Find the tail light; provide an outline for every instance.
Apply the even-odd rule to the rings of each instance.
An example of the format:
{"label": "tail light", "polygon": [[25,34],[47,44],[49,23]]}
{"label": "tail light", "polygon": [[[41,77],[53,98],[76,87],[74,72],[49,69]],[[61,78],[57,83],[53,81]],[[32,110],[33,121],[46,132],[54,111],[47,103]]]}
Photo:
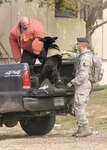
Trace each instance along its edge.
{"label": "tail light", "polygon": [[22,88],[25,90],[30,90],[31,89],[31,85],[30,72],[29,70],[25,70],[22,75]]}

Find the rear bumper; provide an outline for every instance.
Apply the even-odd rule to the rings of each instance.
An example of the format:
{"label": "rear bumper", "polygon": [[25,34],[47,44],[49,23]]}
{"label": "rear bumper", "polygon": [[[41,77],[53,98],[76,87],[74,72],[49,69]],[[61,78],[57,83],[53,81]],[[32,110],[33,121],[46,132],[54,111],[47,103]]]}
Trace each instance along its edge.
{"label": "rear bumper", "polygon": [[30,111],[47,111],[60,110],[62,108],[63,110],[66,106],[69,99],[70,101],[70,97],[66,97],[60,96],[62,97],[50,97],[46,98],[48,97],[36,98],[31,97],[25,98],[23,99],[24,109]]}

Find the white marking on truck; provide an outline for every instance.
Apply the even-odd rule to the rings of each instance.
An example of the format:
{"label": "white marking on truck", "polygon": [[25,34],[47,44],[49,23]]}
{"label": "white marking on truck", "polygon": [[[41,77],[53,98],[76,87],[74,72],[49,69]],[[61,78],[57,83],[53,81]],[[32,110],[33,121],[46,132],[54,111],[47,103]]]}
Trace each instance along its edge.
{"label": "white marking on truck", "polygon": [[11,77],[20,76],[21,72],[21,70],[9,70],[9,71],[4,73],[5,77]]}

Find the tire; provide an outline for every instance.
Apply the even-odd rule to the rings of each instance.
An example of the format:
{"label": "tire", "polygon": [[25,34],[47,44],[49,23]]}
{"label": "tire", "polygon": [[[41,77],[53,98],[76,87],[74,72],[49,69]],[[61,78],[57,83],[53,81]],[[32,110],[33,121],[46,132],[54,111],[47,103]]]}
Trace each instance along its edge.
{"label": "tire", "polygon": [[20,124],[23,130],[29,135],[44,135],[50,132],[54,126],[56,118],[56,116],[43,116],[41,117],[42,116],[38,117],[26,118],[23,118],[20,122]]}

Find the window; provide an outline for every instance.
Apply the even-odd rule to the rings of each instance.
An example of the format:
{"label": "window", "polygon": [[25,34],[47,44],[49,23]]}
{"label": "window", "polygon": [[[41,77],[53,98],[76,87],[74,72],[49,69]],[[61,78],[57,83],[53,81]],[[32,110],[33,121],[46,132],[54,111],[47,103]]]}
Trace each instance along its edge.
{"label": "window", "polygon": [[[78,17],[78,13],[80,14],[80,18],[83,19],[84,17],[88,17],[93,10],[91,10],[96,8],[92,7],[92,5],[84,5],[84,7],[81,6],[80,8],[80,6],[76,0],[70,0],[70,4],[69,1],[65,0],[55,0],[55,17],[60,17],[73,18]],[[98,10],[97,12],[98,13],[94,14],[98,16],[94,16],[98,19],[102,19],[102,12]]]}
{"label": "window", "polygon": [[[55,17],[61,17],[72,18],[77,17],[77,8],[76,10],[72,8],[70,8],[67,6],[63,7],[64,1],[65,0],[55,0]],[[78,3],[76,2],[75,2],[76,4]],[[77,4],[76,7],[78,6]]]}

